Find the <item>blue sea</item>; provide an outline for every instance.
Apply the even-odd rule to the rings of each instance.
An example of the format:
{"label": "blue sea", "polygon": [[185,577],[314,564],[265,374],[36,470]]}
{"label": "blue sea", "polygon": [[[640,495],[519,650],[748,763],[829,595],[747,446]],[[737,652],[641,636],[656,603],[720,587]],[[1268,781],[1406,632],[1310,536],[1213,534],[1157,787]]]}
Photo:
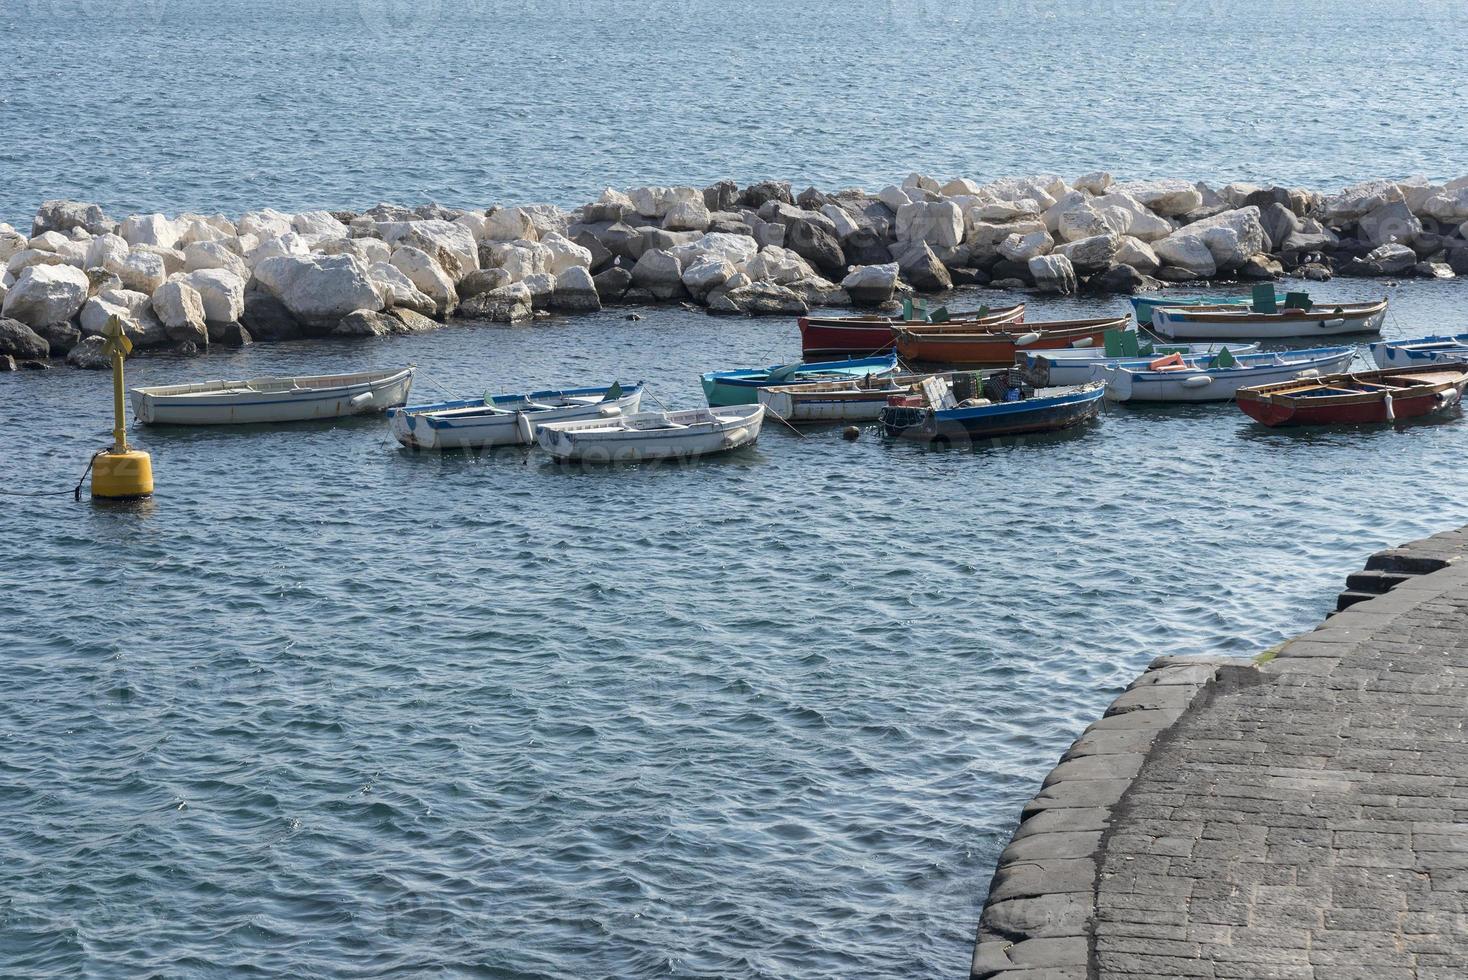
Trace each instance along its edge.
{"label": "blue sea", "polygon": [[[132,429],[158,476],[154,500],[122,507],[8,496],[1,501],[0,975],[34,977],[962,977],[989,877],[1026,801],[1064,748],[1154,656],[1257,653],[1319,622],[1348,574],[1374,549],[1468,522],[1468,502],[1455,479],[1468,444],[1462,417],[1374,430],[1270,431],[1228,406],[1119,407],[1074,433],[943,452],[820,428],[801,437],[772,424],[754,449],[686,466],[562,468],[527,450],[436,456],[401,451],[381,417],[266,429]],[[1090,170],[1332,186],[1365,176],[1468,173],[1459,126],[1464,16],[1451,4],[1206,3],[620,4],[446,0],[312,4],[0,0],[0,214],[24,221],[42,198],[77,196],[126,212],[549,200],[574,205],[607,185],[765,178],[874,188],[917,169],[944,176]],[[701,371],[792,361],[799,344],[792,322],[715,319],[674,306],[506,327],[464,323],[425,336],[280,344],[131,361],[132,384],[418,365],[415,398],[637,379],[670,408],[698,405]],[[0,376],[6,491],[67,491],[111,426],[106,375],[59,369]],[[1309,289],[1339,299],[1392,295],[1389,336],[1466,329],[1461,282],[1337,282]],[[1121,299],[1033,301],[1031,320],[1121,310]],[[958,304],[1025,299],[986,291]]]}

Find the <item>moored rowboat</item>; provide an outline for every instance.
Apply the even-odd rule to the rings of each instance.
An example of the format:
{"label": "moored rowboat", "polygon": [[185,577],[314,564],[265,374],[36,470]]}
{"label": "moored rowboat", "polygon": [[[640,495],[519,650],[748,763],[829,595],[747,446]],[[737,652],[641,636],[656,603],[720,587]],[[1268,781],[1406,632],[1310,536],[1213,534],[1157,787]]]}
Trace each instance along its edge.
{"label": "moored rowboat", "polygon": [[1018,352],[1025,351],[1101,346],[1108,330],[1124,330],[1129,324],[1129,316],[1107,318],[1020,324],[989,329],[975,329],[963,324],[923,324],[905,325],[898,328],[897,350],[905,360],[960,366],[1009,366],[1014,363]]}
{"label": "moored rowboat", "polygon": [[[1144,326],[1153,324],[1153,313],[1160,308],[1217,306],[1249,307],[1254,301],[1252,296],[1212,296],[1170,297],[1163,295],[1150,295],[1146,296],[1132,296],[1131,301],[1138,324]],[[1277,304],[1282,305],[1288,300],[1284,294],[1275,294],[1274,299]]]}
{"label": "moored rowboat", "polygon": [[902,374],[860,379],[760,388],[758,394],[759,402],[766,407],[767,413],[788,422],[806,423],[871,421],[877,419],[891,397],[913,396],[929,374]]}
{"label": "moored rowboat", "polygon": [[700,377],[708,404],[712,407],[756,404],[758,389],[770,386],[845,380],[890,374],[896,370],[897,358],[894,353],[879,357],[811,364],[802,363],[758,369],[745,369],[706,373]]}
{"label": "moored rowboat", "polygon": [[[890,351],[894,348],[897,328],[914,321],[882,316],[820,317],[807,316],[799,318],[798,325],[801,333],[803,357],[809,360],[836,357],[869,356]],[[1020,322],[1024,319],[1025,304],[1018,304],[1013,306],[952,314],[947,322],[971,324],[976,327],[996,326]]]}
{"label": "moored rowboat", "polygon": [[[926,404],[920,406],[890,405],[882,411],[881,421],[885,435],[942,445],[960,445],[977,439],[1056,431],[1080,425],[1093,419],[1100,413],[1105,385],[1098,383],[1078,387],[1038,389],[1010,388],[1001,401],[979,398],[956,402],[950,385],[942,379],[935,378],[923,384]],[[985,384],[990,388],[995,378]]]}
{"label": "moored rowboat", "polygon": [[643,389],[639,383],[625,389],[615,383],[609,386],[540,391],[410,406],[388,411],[393,432],[398,441],[408,448],[438,450],[534,444],[536,426],[546,422],[608,417],[638,412]]}
{"label": "moored rowboat", "polygon": [[731,451],[754,443],[758,438],[765,412],[764,406],[749,405],[675,412],[650,412],[596,420],[545,423],[537,428],[537,444],[559,460],[606,463],[685,459]]}
{"label": "moored rowboat", "polygon": [[1275,312],[1257,312],[1246,307],[1222,306],[1157,309],[1153,316],[1153,326],[1159,334],[1170,339],[1190,340],[1264,339],[1338,335],[1381,331],[1387,307],[1387,299],[1375,303],[1359,304],[1323,304],[1307,309],[1282,309]]}
{"label": "moored rowboat", "polygon": [[1020,354],[1021,362],[1035,387],[1084,384],[1094,380],[1096,367],[1122,367],[1137,370],[1145,369],[1158,358],[1176,353],[1188,364],[1198,364],[1217,355],[1220,350],[1226,349],[1235,356],[1257,352],[1259,345],[1255,343],[1234,343],[1230,344],[1191,344],[1157,345],[1150,354],[1143,356],[1109,356],[1104,349],[1072,349]]}
{"label": "moored rowboat", "polygon": [[1468,361],[1468,333],[1452,336],[1439,335],[1411,339],[1373,342],[1368,347],[1371,357],[1378,367],[1383,368],[1419,366],[1447,362]]}
{"label": "moored rowboat", "polygon": [[1355,374],[1340,374],[1240,389],[1237,395],[1238,405],[1247,415],[1269,426],[1379,423],[1419,417],[1459,404],[1468,381],[1468,364],[1461,362],[1422,367],[1385,370]]}
{"label": "moored rowboat", "polygon": [[1107,398],[1117,401],[1193,402],[1230,400],[1240,388],[1293,379],[1307,373],[1321,374],[1343,371],[1355,357],[1356,347],[1343,346],[1283,352],[1247,354],[1190,365],[1184,362],[1134,369],[1122,367],[1099,367],[1097,372],[1105,379]]}
{"label": "moored rowboat", "polygon": [[410,390],[414,368],[322,376],[270,377],[136,388],[128,391],[137,420],[149,424],[207,425],[275,423],[325,419],[379,412],[404,403]]}

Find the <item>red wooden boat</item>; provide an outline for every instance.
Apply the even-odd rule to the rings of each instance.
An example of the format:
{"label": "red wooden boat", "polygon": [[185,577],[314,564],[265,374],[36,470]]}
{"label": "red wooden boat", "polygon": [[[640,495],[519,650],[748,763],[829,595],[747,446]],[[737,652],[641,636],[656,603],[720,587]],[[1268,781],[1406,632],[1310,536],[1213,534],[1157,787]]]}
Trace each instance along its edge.
{"label": "red wooden boat", "polygon": [[1239,389],[1236,396],[1240,408],[1251,417],[1268,426],[1370,424],[1420,417],[1459,403],[1468,380],[1468,364],[1457,362],[1414,368],[1402,368],[1353,374],[1336,374]]}
{"label": "red wooden boat", "polygon": [[[890,351],[894,348],[896,328],[919,325],[920,321],[906,321],[901,318],[880,316],[816,317],[800,317],[798,323],[802,338],[803,359],[807,361],[869,356]],[[976,328],[1023,322],[1025,308],[1024,303],[1013,306],[955,314],[942,325],[967,324]]]}
{"label": "red wooden boat", "polygon": [[1014,365],[1017,353],[1078,347],[1102,346],[1106,331],[1127,329],[1130,319],[1129,315],[1120,317],[1019,324],[988,327],[953,323],[904,325],[897,330],[897,351],[906,361],[957,366],[1009,366]]}

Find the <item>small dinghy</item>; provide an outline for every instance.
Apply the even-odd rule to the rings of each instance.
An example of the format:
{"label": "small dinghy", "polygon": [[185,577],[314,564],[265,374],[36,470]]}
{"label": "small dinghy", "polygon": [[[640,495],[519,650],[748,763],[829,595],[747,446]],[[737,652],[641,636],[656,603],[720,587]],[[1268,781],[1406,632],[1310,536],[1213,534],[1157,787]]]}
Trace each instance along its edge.
{"label": "small dinghy", "polygon": [[1460,404],[1468,377],[1468,364],[1462,362],[1412,368],[1403,368],[1355,374],[1340,374],[1240,389],[1236,397],[1240,408],[1250,417],[1268,426],[1369,424],[1416,418]]}
{"label": "small dinghy", "polygon": [[799,318],[798,325],[801,333],[803,357],[808,360],[872,355],[894,350],[897,328],[912,323],[932,322],[930,318],[949,323],[966,323],[978,328],[1017,323],[1024,319],[1025,304],[949,314],[941,308],[931,314],[913,310],[910,300],[904,302],[904,316],[892,317],[871,315],[834,317],[807,316]]}
{"label": "small dinghy", "polygon": [[1355,357],[1356,347],[1345,346],[1283,352],[1234,355],[1224,352],[1191,364],[1181,355],[1168,355],[1140,368],[1096,366],[1097,379],[1105,381],[1107,398],[1117,401],[1186,402],[1226,401],[1232,399],[1240,388],[1294,379],[1305,374],[1325,374],[1344,371]]}
{"label": "small dinghy", "polygon": [[897,357],[894,353],[878,357],[819,363],[801,363],[758,369],[746,369],[706,373],[700,377],[708,404],[712,407],[757,404],[758,389],[768,386],[846,380],[893,373],[897,367]]}
{"label": "small dinghy", "polygon": [[414,368],[397,370],[321,376],[276,377],[137,388],[128,391],[137,420],[147,424],[208,425],[277,423],[325,419],[380,412],[404,404],[411,386]]}
{"label": "small dinghy", "polygon": [[641,383],[624,388],[618,382],[608,386],[540,391],[404,407],[388,412],[394,435],[405,447],[429,450],[472,449],[511,445],[534,445],[536,427],[544,422],[603,418],[638,412],[643,391]]}
{"label": "small dinghy", "polygon": [[1012,366],[1020,351],[1100,347],[1108,331],[1126,329],[1130,322],[1129,316],[1120,317],[1008,325],[992,328],[971,326],[967,324],[921,324],[900,326],[897,333],[897,350],[906,361],[959,366]]}
{"label": "small dinghy", "polygon": [[759,388],[759,403],[765,406],[769,414],[785,421],[795,423],[826,423],[872,421],[877,419],[892,396],[911,396],[918,393],[918,386],[931,374],[899,374],[851,380]]}
{"label": "small dinghy", "polygon": [[1036,387],[1084,384],[1094,380],[1096,366],[1143,370],[1160,357],[1177,354],[1189,365],[1196,365],[1211,359],[1225,348],[1234,356],[1257,352],[1259,345],[1255,343],[1235,343],[1231,344],[1160,344],[1130,355],[1111,355],[1105,350],[1066,350],[1022,354],[1021,364]]}
{"label": "small dinghy", "polygon": [[1002,372],[983,380],[981,391],[960,400],[955,393],[955,383],[962,383],[962,376],[955,376],[953,383],[936,377],[924,382],[922,399],[897,400],[884,409],[880,418],[884,433],[889,437],[910,439],[937,445],[960,445],[976,439],[1058,431],[1086,423],[1100,414],[1105,387],[1099,383],[1067,388],[1032,389],[1017,382],[1017,372]]}
{"label": "small dinghy", "polygon": [[759,436],[765,413],[765,406],[753,405],[671,412],[647,412],[600,420],[558,422],[539,425],[537,431],[538,445],[558,460],[609,463],[688,459],[730,451],[754,444]]}
{"label": "small dinghy", "polygon": [[1379,368],[1416,367],[1438,363],[1468,361],[1468,333],[1453,336],[1439,335],[1410,339],[1374,342],[1368,345],[1370,356]]}
{"label": "small dinghy", "polygon": [[[1195,307],[1251,306],[1255,298],[1249,295],[1239,296],[1210,296],[1172,297],[1151,295],[1153,296],[1132,296],[1131,301],[1137,323],[1142,326],[1149,326],[1153,324],[1153,313],[1160,308]],[[1284,305],[1287,301],[1287,295],[1274,293],[1275,302],[1279,305]]]}
{"label": "small dinghy", "polygon": [[1168,339],[1186,340],[1276,339],[1380,332],[1388,305],[1387,300],[1363,304],[1312,304],[1305,298],[1299,306],[1265,310],[1235,306],[1210,306],[1158,308],[1153,315],[1153,326],[1157,332]]}

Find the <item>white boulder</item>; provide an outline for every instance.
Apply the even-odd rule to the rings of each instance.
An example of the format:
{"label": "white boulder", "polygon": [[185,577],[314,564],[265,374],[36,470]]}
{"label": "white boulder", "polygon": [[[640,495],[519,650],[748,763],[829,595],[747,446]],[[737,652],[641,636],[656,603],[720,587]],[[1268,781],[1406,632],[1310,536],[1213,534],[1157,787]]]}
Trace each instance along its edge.
{"label": "white boulder", "polygon": [[1066,243],[1056,247],[1053,254],[1061,255],[1068,259],[1076,272],[1088,274],[1103,271],[1111,265],[1120,245],[1121,238],[1118,234],[1108,232]]}
{"label": "white boulder", "polygon": [[207,318],[202,298],[194,288],[181,280],[176,279],[165,283],[151,297],[152,309],[171,340],[178,342],[189,341],[201,346],[208,342]]}
{"label": "white boulder", "polygon": [[1250,257],[1266,250],[1268,240],[1261,222],[1259,207],[1251,206],[1223,212],[1187,225],[1175,234],[1200,238],[1210,250],[1218,270],[1229,271],[1238,268]]}
{"label": "white boulder", "polygon": [[111,233],[97,236],[89,243],[84,266],[89,269],[98,268],[117,275],[129,253],[128,243],[119,236]]}
{"label": "white boulder", "polygon": [[26,237],[7,227],[0,230],[0,263],[8,262],[12,256],[27,249],[28,245]]}
{"label": "white boulder", "polygon": [[879,201],[895,212],[912,203],[921,203],[926,201],[926,196],[919,191],[910,192],[904,188],[893,185],[889,185],[878,192],[877,196]]}
{"label": "white boulder", "polygon": [[836,204],[826,204],[820,209],[821,213],[831,220],[835,228],[835,233],[838,239],[843,241],[861,229],[849,212]]}
{"label": "white boulder", "polygon": [[1194,184],[1177,178],[1152,181],[1138,181],[1117,185],[1117,189],[1126,192],[1155,213],[1165,216],[1176,216],[1186,214],[1203,206],[1203,196]]}
{"label": "white boulder", "polygon": [[522,240],[533,241],[538,238],[538,233],[528,213],[523,208],[509,207],[492,208],[487,214],[483,240],[497,242],[509,242]]}
{"label": "white boulder", "polygon": [[164,338],[159,336],[159,326],[152,313],[150,297],[146,294],[131,290],[106,289],[88,299],[77,317],[83,335],[97,335],[103,333],[110,316],[116,315],[123,323],[126,334],[136,342],[145,337],[149,343],[160,343]]}
{"label": "white boulder", "polygon": [[179,231],[175,224],[160,213],[142,215],[133,215],[123,221],[119,233],[130,245],[153,245],[168,248],[176,247],[179,237]]}
{"label": "white boulder", "polygon": [[1025,234],[1010,234],[998,245],[998,253],[1007,260],[1026,263],[1032,258],[1050,253],[1054,246],[1054,240],[1048,232],[1042,230]]}
{"label": "white boulder", "polygon": [[927,203],[911,203],[897,210],[896,237],[899,241],[921,241],[935,247],[952,248],[964,240],[965,228],[964,214],[957,205],[949,201]]}
{"label": "white boulder", "polygon": [[891,301],[898,286],[900,267],[896,262],[877,265],[856,266],[842,281],[841,285],[855,305],[871,307],[881,306]]}
{"label": "white boulder", "polygon": [[[313,256],[277,256],[264,260],[255,269],[255,277],[302,323],[316,327],[333,326],[343,317],[356,310],[381,311],[383,302],[360,260],[347,255]],[[229,276],[218,269],[188,274],[190,278],[204,276]],[[200,288],[207,309],[209,303],[209,294]],[[216,319],[211,310],[209,319]]]}
{"label": "white boulder", "polygon": [[323,210],[305,212],[295,215],[291,221],[293,229],[302,236],[319,238],[339,238],[348,236],[348,228],[328,212]]}
{"label": "white boulder", "polygon": [[125,288],[150,295],[166,280],[168,274],[162,257],[157,254],[136,250],[131,252],[121,264],[116,273]]}
{"label": "white boulder", "polygon": [[589,268],[592,261],[591,251],[558,233],[552,232],[542,237],[540,244],[548,253],[545,264],[545,271],[558,277],[564,272],[573,267]]}
{"label": "white boulder", "polygon": [[190,272],[206,269],[224,269],[233,273],[246,281],[250,274],[249,268],[243,258],[219,241],[202,241],[187,245],[184,249],[184,264],[183,271]]}
{"label": "white boulder", "polygon": [[404,274],[417,289],[433,301],[436,312],[442,314],[452,310],[458,305],[458,297],[455,286],[455,282],[431,255],[419,248],[409,245],[400,245],[391,255],[390,264]]}
{"label": "white boulder", "polygon": [[1440,191],[1427,198],[1417,210],[1422,214],[1445,223],[1457,223],[1468,219],[1468,183],[1458,183],[1468,178],[1460,178],[1450,182]]}
{"label": "white boulder", "polygon": [[445,220],[431,219],[408,222],[385,222],[377,225],[383,240],[394,247],[404,245],[419,249],[430,255],[455,282],[479,268],[478,243],[469,229]]}
{"label": "white boulder", "polygon": [[663,220],[663,227],[668,230],[677,231],[705,231],[709,226],[711,221],[710,212],[701,199],[696,201],[680,201],[669,208]]}
{"label": "white boulder", "polygon": [[677,258],[667,251],[660,249],[647,249],[631,270],[632,284],[648,289],[660,298],[668,298],[681,292],[682,288],[682,268]]}
{"label": "white boulder", "polygon": [[70,265],[34,265],[26,267],[6,293],[0,315],[17,320],[31,327],[38,327],[67,321],[77,314],[88,297],[90,281],[84,272]]}
{"label": "white boulder", "polygon": [[1073,187],[1077,190],[1096,196],[1104,194],[1113,182],[1113,177],[1109,172],[1101,171],[1096,171],[1081,176],[1073,182]]}
{"label": "white boulder", "polygon": [[409,309],[426,316],[432,316],[438,312],[438,305],[434,300],[417,288],[403,272],[384,260],[372,263],[368,268],[369,279],[381,298],[385,309]]}
{"label": "white boulder", "polygon": [[745,263],[742,269],[754,283],[769,282],[781,285],[786,285],[808,278],[818,277],[816,270],[797,253],[779,246],[770,245],[764,248],[761,252]]}
{"label": "white boulder", "polygon": [[1152,244],[1155,254],[1164,263],[1204,278],[1212,276],[1218,271],[1213,253],[1198,234],[1184,230]]}
{"label": "white boulder", "polygon": [[551,301],[552,308],[569,311],[588,312],[599,310],[601,306],[600,299],[593,279],[587,267],[579,264],[567,267],[556,276]]}
{"label": "white boulder", "polygon": [[[208,321],[218,323],[237,322],[243,314],[244,302],[245,280],[232,272],[222,269],[203,269],[182,274],[177,278],[199,293]],[[289,308],[291,303],[277,295]]]}
{"label": "white boulder", "polygon": [[1037,288],[1042,292],[1064,295],[1074,294],[1077,289],[1077,279],[1075,271],[1070,260],[1062,255],[1051,254],[1031,258],[1028,263],[1028,268]]}
{"label": "white boulder", "polygon": [[243,215],[237,224],[238,235],[252,234],[262,241],[282,237],[294,231],[293,216],[268,208],[260,211],[252,212]]}
{"label": "white boulder", "polygon": [[1404,196],[1397,184],[1383,179],[1359,183],[1346,188],[1324,201],[1324,216],[1327,223],[1337,225],[1358,220],[1365,215],[1383,206],[1404,201]]}
{"label": "white boulder", "polygon": [[715,254],[707,254],[695,260],[682,270],[682,281],[689,292],[696,300],[702,301],[713,290],[727,283],[738,271],[734,264],[726,259]]}
{"label": "white boulder", "polygon": [[1145,274],[1150,274],[1158,269],[1161,263],[1155,252],[1145,241],[1133,236],[1122,236],[1114,257],[1115,263],[1129,266]]}
{"label": "white boulder", "polygon": [[310,250],[304,239],[293,231],[289,231],[279,236],[261,239],[257,246],[245,256],[246,263],[252,270],[265,260],[276,257],[289,256],[305,256],[310,254]]}

